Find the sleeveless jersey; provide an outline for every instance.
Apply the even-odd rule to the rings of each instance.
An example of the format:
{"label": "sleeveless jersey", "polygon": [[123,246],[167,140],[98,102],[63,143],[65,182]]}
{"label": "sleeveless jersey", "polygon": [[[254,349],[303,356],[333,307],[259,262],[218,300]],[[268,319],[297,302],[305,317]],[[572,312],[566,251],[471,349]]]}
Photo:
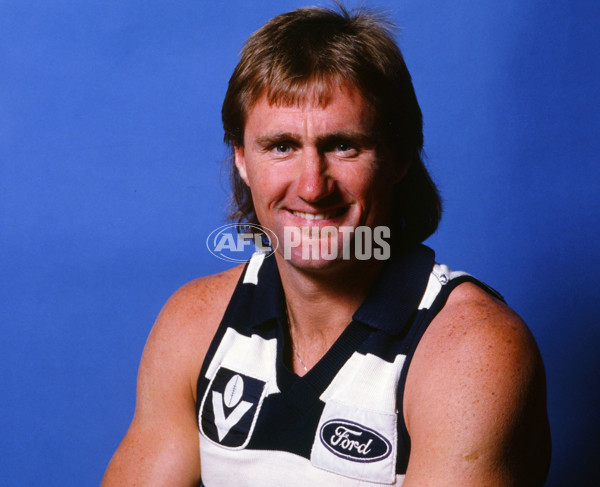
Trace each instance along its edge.
{"label": "sleeveless jersey", "polygon": [[320,361],[301,378],[284,364],[284,343],[288,336],[284,297],[275,258],[256,253],[246,266],[203,363],[197,385],[197,413],[200,436],[201,475],[204,486],[287,486],[328,485],[347,486],[402,485],[410,451],[410,440],[402,414],[403,393],[408,367],[418,343],[429,324],[443,306],[452,290],[461,282],[472,281],[501,299],[496,292],[463,272],[452,272],[445,266],[434,263],[434,251],[422,245],[387,261],[366,299],[354,314],[352,321]]}

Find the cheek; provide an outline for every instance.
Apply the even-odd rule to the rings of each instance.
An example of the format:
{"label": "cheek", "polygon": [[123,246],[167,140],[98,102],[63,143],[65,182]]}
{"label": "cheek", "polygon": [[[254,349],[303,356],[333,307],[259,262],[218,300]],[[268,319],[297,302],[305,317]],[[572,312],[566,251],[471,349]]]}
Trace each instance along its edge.
{"label": "cheek", "polygon": [[369,167],[355,167],[353,168],[346,168],[338,180],[342,182],[347,191],[351,194],[354,199],[358,201],[363,201],[367,204],[375,200],[378,200],[382,193],[385,189],[387,178],[379,172]]}
{"label": "cheek", "polygon": [[248,170],[248,177],[250,188],[255,206],[268,206],[274,203],[285,194],[286,183],[281,177],[278,171],[271,167],[258,167],[254,166]]}
{"label": "cheek", "polygon": [[355,180],[353,189],[354,193],[354,197],[369,215],[369,219],[373,218],[377,221],[385,221],[389,219],[396,185],[395,180],[389,171],[378,170],[380,171],[362,171]]}
{"label": "cheek", "polygon": [[398,184],[402,179],[404,174],[404,170],[397,167],[393,167],[388,164],[383,164],[377,173],[373,177],[372,184],[380,199],[389,201],[394,193]]}

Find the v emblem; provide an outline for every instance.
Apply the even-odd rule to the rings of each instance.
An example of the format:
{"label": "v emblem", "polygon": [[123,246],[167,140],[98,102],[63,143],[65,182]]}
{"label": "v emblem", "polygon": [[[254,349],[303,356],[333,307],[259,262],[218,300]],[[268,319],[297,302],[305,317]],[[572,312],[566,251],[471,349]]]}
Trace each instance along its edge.
{"label": "v emblem", "polygon": [[240,401],[233,411],[226,417],[223,406],[224,403],[222,394],[218,392],[213,391],[212,396],[212,401],[215,423],[219,440],[220,443],[229,432],[233,426],[237,424],[248,410],[252,407],[252,403],[245,401]]}
{"label": "v emblem", "polygon": [[248,444],[261,408],[263,396],[266,389],[266,382],[256,378],[238,373],[224,367],[219,367],[203,398],[199,413],[199,423],[201,433],[212,441],[226,448],[243,448]]}

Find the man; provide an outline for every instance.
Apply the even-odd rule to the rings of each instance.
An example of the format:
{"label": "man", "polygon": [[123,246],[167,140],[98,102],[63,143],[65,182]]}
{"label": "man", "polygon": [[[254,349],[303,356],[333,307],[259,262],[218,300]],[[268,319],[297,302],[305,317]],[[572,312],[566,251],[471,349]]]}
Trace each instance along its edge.
{"label": "man", "polygon": [[[225,139],[233,150],[234,217],[270,228],[280,241],[274,256],[257,253],[247,265],[192,282],[177,292],[165,305],[149,337],[141,362],[135,417],[108,468],[103,485],[188,486],[202,481],[206,485],[339,485],[468,486],[543,485],[550,453],[543,366],[536,345],[525,325],[490,288],[468,276],[434,263],[432,251],[419,244],[436,229],[440,214],[439,196],[421,161],[422,137],[421,114],[405,64],[385,22],[367,11],[351,14],[310,7],[276,17],[249,38],[231,79],[223,107]],[[378,241],[374,241],[377,229],[390,229]],[[367,259],[363,251],[367,246],[377,247]]]}

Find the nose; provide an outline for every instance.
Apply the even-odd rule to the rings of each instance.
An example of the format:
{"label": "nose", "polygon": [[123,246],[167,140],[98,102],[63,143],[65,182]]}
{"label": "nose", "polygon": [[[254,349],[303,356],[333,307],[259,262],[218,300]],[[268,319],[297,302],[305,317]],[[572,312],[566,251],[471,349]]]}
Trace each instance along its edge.
{"label": "nose", "polygon": [[327,162],[324,156],[315,148],[308,148],[303,151],[297,189],[298,196],[307,202],[312,203],[317,202],[330,195],[334,189],[334,185],[332,180],[327,173]]}

